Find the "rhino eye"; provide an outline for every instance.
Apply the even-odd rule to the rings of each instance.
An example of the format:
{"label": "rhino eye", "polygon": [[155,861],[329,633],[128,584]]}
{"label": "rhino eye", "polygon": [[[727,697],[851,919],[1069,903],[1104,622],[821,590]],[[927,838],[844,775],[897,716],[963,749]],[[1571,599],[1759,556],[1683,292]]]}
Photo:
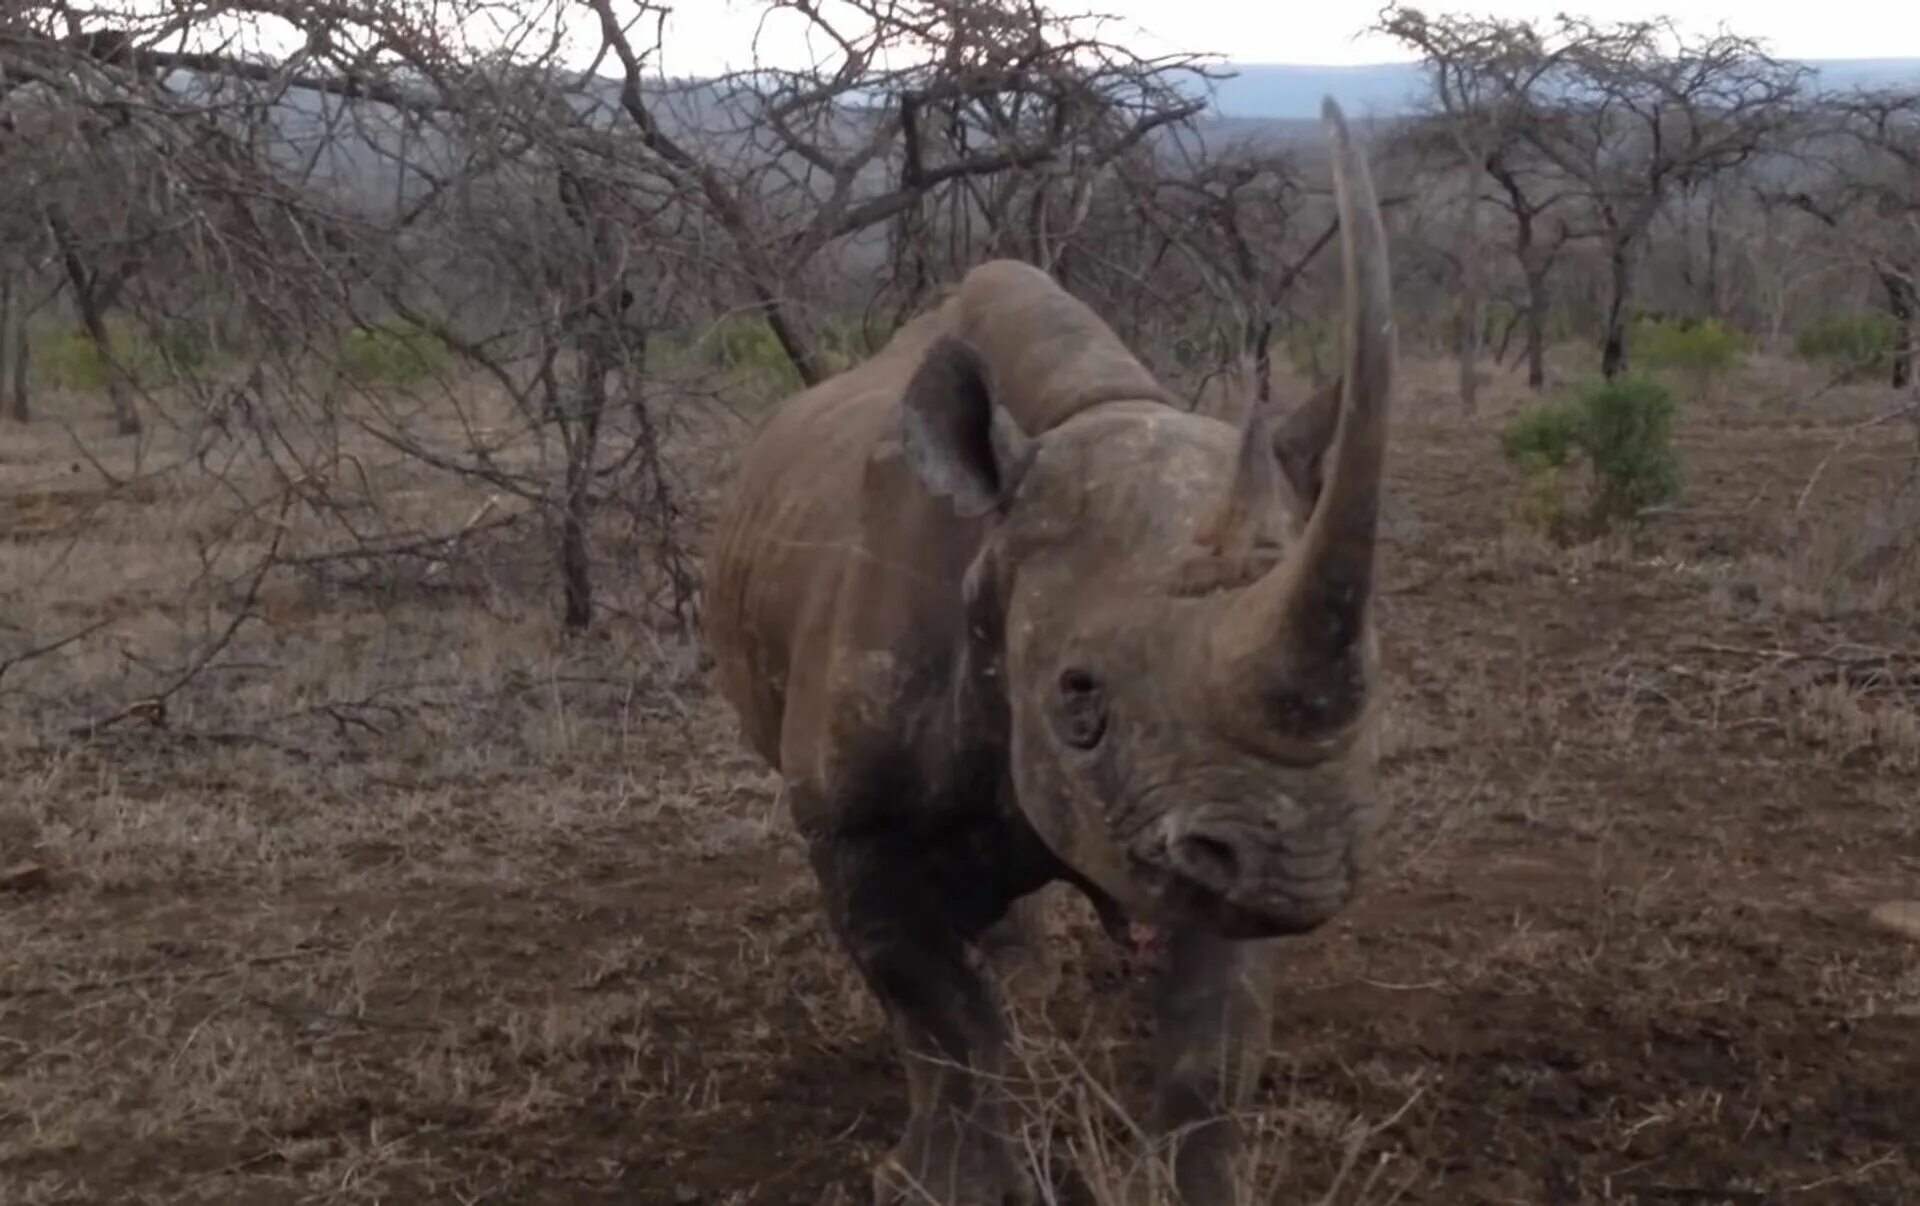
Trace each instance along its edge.
{"label": "rhino eye", "polygon": [[1106,705],[1104,693],[1098,680],[1090,672],[1071,667],[1061,673],[1059,681],[1060,706],[1056,726],[1060,739],[1069,746],[1086,750],[1094,749],[1103,738],[1106,727]]}

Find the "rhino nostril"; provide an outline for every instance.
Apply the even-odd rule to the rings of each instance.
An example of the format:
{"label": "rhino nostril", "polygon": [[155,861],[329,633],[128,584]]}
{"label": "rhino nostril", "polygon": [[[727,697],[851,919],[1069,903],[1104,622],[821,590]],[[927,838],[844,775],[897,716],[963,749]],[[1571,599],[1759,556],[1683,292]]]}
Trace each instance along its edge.
{"label": "rhino nostril", "polygon": [[1170,846],[1171,861],[1178,872],[1202,886],[1222,894],[1228,893],[1239,880],[1240,868],[1238,853],[1230,843],[1217,838],[1195,834],[1176,839]]}

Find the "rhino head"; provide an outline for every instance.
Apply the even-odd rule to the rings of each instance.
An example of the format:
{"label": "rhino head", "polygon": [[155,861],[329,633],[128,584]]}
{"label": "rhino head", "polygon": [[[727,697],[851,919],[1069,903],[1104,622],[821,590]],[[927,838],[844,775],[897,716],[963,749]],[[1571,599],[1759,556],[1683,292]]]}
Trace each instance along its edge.
{"label": "rhino head", "polygon": [[1370,620],[1387,417],[1395,352],[1384,236],[1369,172],[1336,112],[1330,112],[1345,281],[1345,368],[1340,381],[1281,421],[1257,409],[1240,429],[1153,401],[1105,400],[1029,438],[1003,404],[1030,383],[996,368],[959,337],[934,344],[907,391],[904,446],[923,487],[982,525],[981,545],[966,579],[968,681],[1001,731],[1020,810],[1067,867],[1140,920],[1245,938],[1304,932],[1330,919],[1352,895],[1378,815],[1374,691],[1375,640]]}

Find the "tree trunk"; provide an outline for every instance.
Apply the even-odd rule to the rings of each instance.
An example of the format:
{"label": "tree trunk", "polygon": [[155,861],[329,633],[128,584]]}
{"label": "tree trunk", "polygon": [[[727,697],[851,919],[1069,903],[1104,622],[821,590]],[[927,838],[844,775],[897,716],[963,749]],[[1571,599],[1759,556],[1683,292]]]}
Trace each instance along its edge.
{"label": "tree trunk", "polygon": [[74,292],[76,306],[86,335],[100,359],[107,376],[110,397],[119,434],[138,435],[143,426],[132,404],[130,385],[112,352],[103,312],[118,295],[129,277],[125,271],[103,284],[97,272],[90,272],[84,263],[70,227],[57,209],[48,207],[45,217],[59,251],[63,270]]}
{"label": "tree trunk", "polygon": [[1724,315],[1721,294],[1721,257],[1719,201],[1719,192],[1716,188],[1709,193],[1706,226],[1707,259],[1705,280],[1706,308],[1705,317],[1719,319]]}
{"label": "tree trunk", "polygon": [[12,380],[12,404],[14,417],[25,422],[30,415],[30,389],[29,376],[31,353],[29,334],[29,312],[17,307],[11,334],[12,352],[10,365]]}
{"label": "tree trunk", "polygon": [[649,349],[651,323],[628,319],[626,324],[628,349],[622,371],[623,385],[628,390],[632,416],[638,428],[648,427],[651,419],[647,413],[647,393],[645,386],[650,368]]}
{"label": "tree trunk", "polygon": [[1537,392],[1544,389],[1546,326],[1548,299],[1547,283],[1553,252],[1542,255],[1537,250],[1536,216],[1546,207],[1531,203],[1514,171],[1498,156],[1488,159],[1486,171],[1506,190],[1515,224],[1513,249],[1526,283],[1526,302],[1524,320],[1529,387]]}
{"label": "tree trunk", "polygon": [[562,621],[568,630],[581,631],[589,627],[592,616],[592,579],[587,530],[589,509],[582,475],[576,474],[569,465],[566,497],[562,520],[561,559],[564,604]]}
{"label": "tree trunk", "polygon": [[608,332],[601,328],[602,316],[590,318],[580,358],[579,406],[572,431],[568,432],[565,495],[563,502],[560,559],[563,590],[563,623],[569,631],[583,631],[591,624],[593,587],[589,535],[592,506],[591,490],[600,424],[606,403],[608,379],[613,366],[608,350]]}
{"label": "tree trunk", "polygon": [[15,324],[22,321],[16,299],[17,287],[16,278],[10,272],[0,278],[0,410],[13,420],[24,423],[29,419],[28,401],[24,388],[24,374],[17,374],[13,367],[13,358],[25,350],[14,339]]}
{"label": "tree trunk", "polygon": [[63,268],[73,290],[75,303],[85,334],[99,357],[107,376],[109,392],[118,432],[123,435],[135,435],[141,432],[141,422],[131,400],[129,387],[121,368],[112,353],[96,276],[87,270],[66,224],[53,210],[48,212],[48,221],[59,248]]}
{"label": "tree trunk", "polygon": [[1529,265],[1526,271],[1527,301],[1525,317],[1526,335],[1527,379],[1529,387],[1536,392],[1544,390],[1546,380],[1545,365],[1546,323],[1548,303],[1547,268],[1543,265]]}
{"label": "tree trunk", "polygon": [[1478,175],[1469,175],[1470,192],[1467,204],[1467,244],[1463,261],[1458,386],[1462,407],[1469,416],[1477,412],[1478,390],[1478,367],[1481,356],[1483,333],[1482,310],[1482,271],[1481,258],[1482,228],[1478,190]]}
{"label": "tree trunk", "polygon": [[1270,401],[1272,390],[1272,359],[1271,350],[1274,331],[1274,324],[1270,317],[1261,317],[1252,324],[1251,338],[1254,363],[1257,402],[1263,404]]}
{"label": "tree trunk", "polygon": [[[628,297],[623,279],[607,276],[607,269],[618,261],[609,237],[610,210],[600,189],[563,166],[557,174],[558,191],[568,216],[585,235],[586,270],[575,279],[567,340],[575,353],[574,406],[567,406],[563,389],[552,389],[547,400],[554,408],[566,458],[561,505],[559,563],[563,593],[563,624],[568,631],[584,631],[591,624],[593,587],[590,548],[594,470],[601,424],[609,394],[610,379],[623,362],[617,353]],[[777,335],[782,334],[784,313],[765,289],[760,291],[769,305],[767,319]],[[637,390],[637,383],[628,380],[627,388]]]}
{"label": "tree trunk", "polygon": [[815,340],[775,287],[769,287],[756,278],[754,288],[764,309],[765,320],[791,363],[804,386],[809,387],[819,384],[826,376]]}
{"label": "tree trunk", "polygon": [[1610,246],[1610,296],[1602,351],[1601,370],[1604,377],[1612,379],[1624,372],[1627,366],[1626,319],[1632,284],[1631,248],[1628,240],[1616,235]]}
{"label": "tree trunk", "polygon": [[1890,385],[1896,389],[1904,388],[1914,379],[1915,339],[1914,324],[1916,305],[1916,287],[1911,274],[1897,269],[1882,269],[1880,276],[1886,293],[1889,312],[1894,321],[1896,334],[1892,360]]}
{"label": "tree trunk", "polygon": [[1782,280],[1767,301],[1766,332],[1764,350],[1769,355],[1777,354],[1780,348],[1786,324],[1789,301],[1788,285]]}
{"label": "tree trunk", "polygon": [[1495,345],[1491,359],[1494,366],[1504,366],[1513,336],[1519,328],[1525,317],[1523,312],[1517,310],[1507,317],[1496,339],[1489,328],[1489,342]]}
{"label": "tree trunk", "polygon": [[120,365],[112,352],[109,335],[102,313],[90,289],[77,288],[75,294],[85,332],[105,368],[110,401],[118,433],[122,435],[138,435],[142,430],[142,423],[132,402],[130,386]]}

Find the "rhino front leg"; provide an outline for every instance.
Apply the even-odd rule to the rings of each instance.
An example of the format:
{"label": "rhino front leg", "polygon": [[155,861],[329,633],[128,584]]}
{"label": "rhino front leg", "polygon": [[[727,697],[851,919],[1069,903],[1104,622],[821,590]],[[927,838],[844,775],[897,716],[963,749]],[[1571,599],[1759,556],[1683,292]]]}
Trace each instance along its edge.
{"label": "rhino front leg", "polygon": [[1048,943],[1045,928],[1045,894],[1037,892],[1013,901],[1002,919],[982,932],[974,943],[998,977],[1018,1019],[1022,1010],[1038,1013],[1057,988],[1061,978],[1060,965]]}
{"label": "rhino front leg", "polygon": [[1003,1206],[1033,1202],[1033,1187],[1011,1139],[1003,1078],[1007,1061],[1007,1029],[990,986],[967,959],[966,941],[939,889],[939,880],[911,841],[838,836],[814,843],[811,854],[835,931],[888,1015],[908,1076],[912,1112],[904,1137],[874,1173],[876,1201],[927,1206]]}
{"label": "rhino front leg", "polygon": [[1237,1115],[1250,1100],[1269,1046],[1277,950],[1274,942],[1232,942],[1197,931],[1174,934],[1156,988],[1155,1099],[1154,1132],[1174,1137],[1174,1179],[1184,1206],[1233,1206],[1244,1201],[1247,1190],[1235,1175],[1244,1135]]}

